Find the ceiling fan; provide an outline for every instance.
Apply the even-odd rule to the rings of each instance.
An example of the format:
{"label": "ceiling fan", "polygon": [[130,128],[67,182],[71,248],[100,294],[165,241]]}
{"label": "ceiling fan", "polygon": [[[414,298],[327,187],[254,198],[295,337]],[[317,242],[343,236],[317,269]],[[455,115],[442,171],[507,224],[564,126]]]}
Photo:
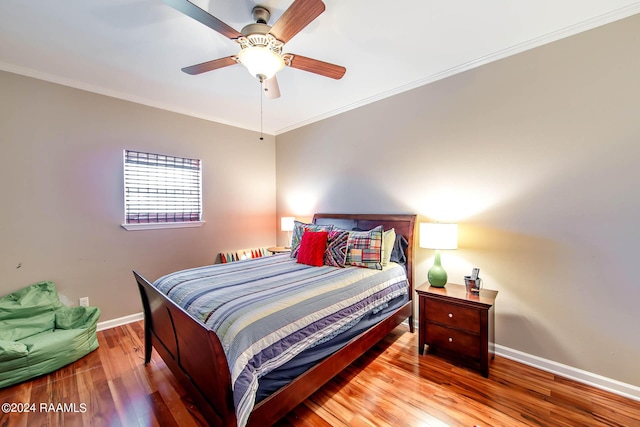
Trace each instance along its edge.
{"label": "ceiling fan", "polygon": [[162,0],[168,5],[207,26],[239,44],[241,49],[238,54],[182,68],[185,73],[195,75],[240,63],[246,67],[251,75],[257,78],[262,85],[266,97],[271,99],[280,97],[279,86],[275,74],[286,66],[310,72],[335,79],[341,79],[346,71],[345,67],[290,53],[282,53],[283,46],[325,10],[325,5],[322,0],[295,0],[272,27],[267,24],[271,14],[267,8],[260,6],[254,6],[252,13],[255,23],[248,24],[239,32],[188,0]]}

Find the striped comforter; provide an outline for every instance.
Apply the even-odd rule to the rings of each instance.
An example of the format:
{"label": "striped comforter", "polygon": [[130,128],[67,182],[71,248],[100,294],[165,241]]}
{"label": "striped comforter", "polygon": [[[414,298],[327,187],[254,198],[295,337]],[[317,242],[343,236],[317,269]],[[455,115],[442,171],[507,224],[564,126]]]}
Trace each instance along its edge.
{"label": "striped comforter", "polygon": [[216,332],[224,348],[230,370],[238,425],[245,425],[254,404],[259,378],[288,361],[302,351],[327,340],[352,326],[366,314],[380,310],[393,298],[407,293],[408,287],[404,267],[390,262],[382,271],[356,267],[338,268],[329,266],[315,267],[299,264],[287,255],[277,255],[262,258],[190,269],[170,274],[157,280],[154,285],[208,328]]}

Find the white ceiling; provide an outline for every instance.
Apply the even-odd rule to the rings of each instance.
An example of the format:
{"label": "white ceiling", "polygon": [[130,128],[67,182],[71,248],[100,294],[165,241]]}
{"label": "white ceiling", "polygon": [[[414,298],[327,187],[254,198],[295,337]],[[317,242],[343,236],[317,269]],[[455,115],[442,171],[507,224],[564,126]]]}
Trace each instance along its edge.
{"label": "white ceiling", "polygon": [[[263,132],[275,135],[318,120],[507,56],[629,16],[640,12],[640,1],[624,0],[396,0],[325,0],[326,11],[285,45],[285,51],[345,66],[348,71],[342,80],[335,80],[287,67],[277,75],[282,97],[274,100],[263,99]],[[182,67],[238,53],[238,45],[216,32],[157,0],[0,0],[0,69],[248,129],[259,130],[261,113],[260,85],[240,64],[194,76],[182,73]],[[293,0],[193,0],[196,4],[239,31],[251,21],[251,9],[257,4],[267,6],[272,11],[271,26]]]}

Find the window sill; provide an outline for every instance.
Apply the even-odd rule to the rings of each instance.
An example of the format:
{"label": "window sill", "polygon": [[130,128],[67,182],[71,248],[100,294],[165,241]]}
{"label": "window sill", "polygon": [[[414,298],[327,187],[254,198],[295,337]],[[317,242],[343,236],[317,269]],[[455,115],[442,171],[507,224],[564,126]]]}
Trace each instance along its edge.
{"label": "window sill", "polygon": [[205,224],[205,221],[189,221],[185,222],[175,222],[153,223],[143,223],[121,224],[123,228],[129,231],[146,230],[158,229],[181,228],[187,228],[200,227]]}

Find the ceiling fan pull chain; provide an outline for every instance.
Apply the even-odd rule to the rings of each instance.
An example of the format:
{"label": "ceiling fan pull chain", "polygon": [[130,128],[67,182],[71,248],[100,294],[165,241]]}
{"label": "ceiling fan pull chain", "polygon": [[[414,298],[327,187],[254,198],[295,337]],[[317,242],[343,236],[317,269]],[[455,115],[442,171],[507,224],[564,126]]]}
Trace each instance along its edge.
{"label": "ceiling fan pull chain", "polygon": [[260,83],[260,139],[262,142],[263,138],[263,86],[263,80],[261,80]]}

